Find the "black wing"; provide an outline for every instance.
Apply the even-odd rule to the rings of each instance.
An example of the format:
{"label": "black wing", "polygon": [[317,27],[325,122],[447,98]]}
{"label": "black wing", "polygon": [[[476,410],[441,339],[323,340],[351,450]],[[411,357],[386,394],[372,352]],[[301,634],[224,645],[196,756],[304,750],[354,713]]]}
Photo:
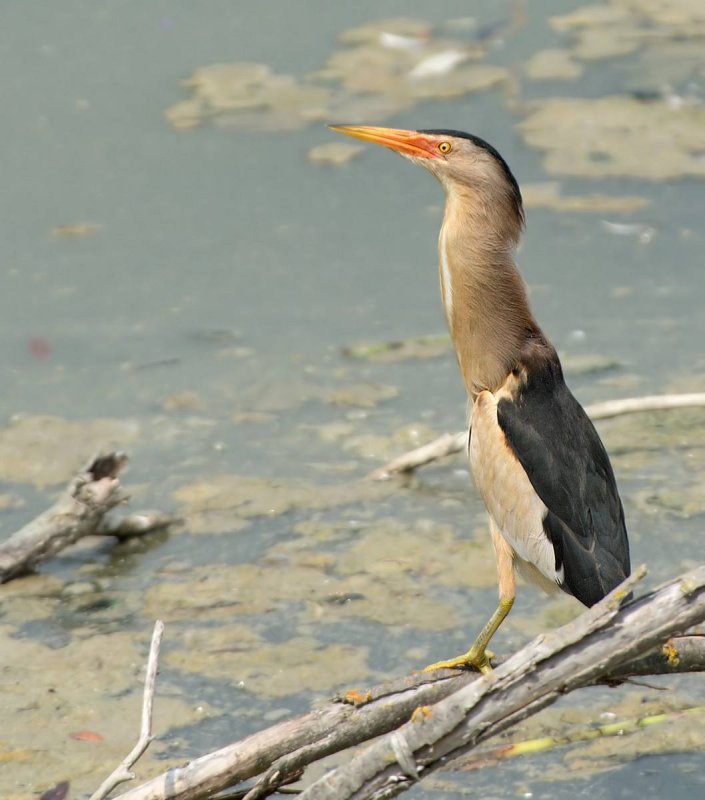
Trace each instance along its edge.
{"label": "black wing", "polygon": [[501,399],[498,405],[498,421],[512,450],[524,469],[534,489],[548,509],[543,529],[554,547],[557,569],[564,568],[564,588],[589,607],[597,602],[630,574],[629,548],[623,510],[609,458],[593,425],[564,382],[560,363],[554,353],[554,357],[539,364],[527,365],[527,379],[515,400]]}

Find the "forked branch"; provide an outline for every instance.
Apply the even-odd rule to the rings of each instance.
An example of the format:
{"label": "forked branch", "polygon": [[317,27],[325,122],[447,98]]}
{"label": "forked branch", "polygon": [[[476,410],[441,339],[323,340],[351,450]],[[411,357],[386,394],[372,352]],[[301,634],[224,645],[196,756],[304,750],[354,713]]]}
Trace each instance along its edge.
{"label": "forked branch", "polygon": [[194,800],[260,776],[253,786],[243,786],[239,796],[252,800],[269,796],[323,757],[383,736],[366,750],[304,790],[302,798],[343,800],[393,797],[458,754],[468,752],[478,744],[554,702],[565,693],[598,683],[614,684],[628,679],[631,675],[662,674],[705,669],[705,638],[696,636],[672,639],[705,619],[705,567],[701,567],[626,605],[622,605],[630,589],[646,572],[642,568],[604,600],[567,625],[535,640],[498,666],[489,677],[466,672],[414,676],[364,692],[351,692],[345,699],[267,729],[173,769],[122,794],[117,800]]}
{"label": "forked branch", "polygon": [[178,521],[175,517],[157,512],[136,513],[115,521],[106,516],[110,510],[128,501],[118,478],[128,462],[127,454],[119,452],[111,452],[94,458],[73,478],[56,503],[0,544],[0,584],[32,571],[41,563],[86,536],[95,534],[126,538],[162,529]]}
{"label": "forked branch", "polygon": [[152,740],[152,722],[154,698],[160,646],[165,626],[161,620],[157,620],[154,627],[147,664],[143,696],[140,735],[134,747],[126,757],[91,796],[89,800],[104,800],[119,784],[136,778],[131,769],[148,747]]}

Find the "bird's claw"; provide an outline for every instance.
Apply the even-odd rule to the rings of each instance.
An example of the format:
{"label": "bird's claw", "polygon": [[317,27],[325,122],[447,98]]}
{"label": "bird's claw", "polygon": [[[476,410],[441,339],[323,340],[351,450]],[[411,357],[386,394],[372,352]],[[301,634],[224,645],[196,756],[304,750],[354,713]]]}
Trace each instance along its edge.
{"label": "bird's claw", "polygon": [[488,673],[492,671],[491,660],[494,656],[494,653],[485,649],[481,650],[472,648],[466,653],[450,660],[436,662],[424,668],[421,672],[432,672],[441,669],[474,669],[484,674]]}

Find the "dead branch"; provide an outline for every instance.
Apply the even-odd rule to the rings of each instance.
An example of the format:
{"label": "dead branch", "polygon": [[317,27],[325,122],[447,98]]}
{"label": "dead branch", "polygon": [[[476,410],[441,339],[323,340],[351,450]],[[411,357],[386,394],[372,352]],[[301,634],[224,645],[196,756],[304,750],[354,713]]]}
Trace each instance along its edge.
{"label": "dead branch", "polygon": [[396,473],[410,472],[419,467],[466,449],[468,444],[469,430],[464,430],[454,434],[446,433],[429,443],[399,456],[378,468],[366,476],[366,480],[386,480]]}
{"label": "dead branch", "polygon": [[130,770],[147,749],[152,740],[152,715],[160,646],[165,624],[158,619],[154,627],[147,664],[144,687],[140,735],[134,747],[120,764],[91,796],[89,800],[104,800],[118,784],[135,779],[135,774]]}
{"label": "dead branch", "polygon": [[700,705],[681,709],[619,720],[605,724],[571,727],[550,735],[532,739],[527,739],[497,746],[480,748],[467,756],[458,758],[453,764],[453,768],[466,772],[488,766],[493,766],[505,760],[536,754],[601,738],[622,736],[634,733],[644,728],[691,716],[705,716],[705,706]]}
{"label": "dead branch", "polygon": [[120,453],[112,453],[93,459],[69,484],[66,490],[55,504],[13,535],[0,546],[0,584],[32,570],[40,563],[81,538],[95,531],[105,513],[126,499],[120,487],[118,476],[127,463],[127,455]]}
{"label": "dead branch", "polygon": [[671,394],[619,399],[592,404],[586,407],[586,411],[592,420],[600,420],[631,413],[699,407],[705,406],[705,393],[687,393],[683,394]]}
{"label": "dead branch", "polygon": [[639,571],[599,603],[571,623],[536,640],[496,669],[490,676],[482,676],[424,713],[413,715],[411,720],[390,735],[386,735],[342,766],[315,782],[299,796],[304,800],[378,800],[394,797],[453,758],[470,750],[489,737],[503,731],[554,702],[564,694],[592,683],[666,640],[670,636],[701,622],[705,615],[705,570],[703,566],[622,607],[620,602],[639,575]]}
{"label": "dead branch", "polygon": [[99,534],[125,538],[161,529],[178,520],[155,511],[130,515],[118,521],[108,520],[105,515],[114,507],[126,502],[127,498],[120,485],[119,476],[129,460],[125,453],[112,452],[95,458],[74,477],[55,504],[0,544],[0,584],[32,571],[43,561],[48,559],[85,536]]}
{"label": "dead branch", "polygon": [[[350,692],[346,697],[300,717],[286,721],[171,770],[120,795],[116,800],[194,800],[260,776],[255,785],[242,794],[250,800],[266,797],[301,774],[307,765],[333,754],[394,731],[395,739],[386,737],[370,749],[359,769],[333,773],[307,790],[313,798],[384,797],[379,787],[403,790],[413,782],[397,764],[403,762],[408,772],[426,775],[438,766],[439,753],[461,753],[556,700],[563,692],[598,683],[616,684],[636,675],[705,671],[705,636],[688,636],[665,641],[705,619],[705,566],[627,605],[619,607],[630,586],[622,587],[577,620],[533,642],[499,665],[488,679],[475,673],[442,671],[432,675],[420,674],[361,693]],[[449,738],[450,723],[465,733],[458,739]],[[646,572],[642,568],[629,580],[632,585]],[[389,772],[378,769],[382,761]]]}
{"label": "dead branch", "polygon": [[[588,416],[594,421],[611,418],[626,414],[659,410],[667,410],[705,406],[705,393],[687,393],[685,394],[671,394],[619,399],[592,404],[585,407]],[[399,456],[365,476],[367,480],[385,480],[398,473],[407,472],[463,450],[467,447],[468,431],[464,430],[454,434],[446,433],[429,443]]]}
{"label": "dead branch", "polygon": [[147,533],[153,533],[181,523],[182,519],[173,515],[155,510],[132,513],[118,519],[111,517],[104,518],[95,533],[102,536],[111,536],[121,540],[125,540],[142,536]]}

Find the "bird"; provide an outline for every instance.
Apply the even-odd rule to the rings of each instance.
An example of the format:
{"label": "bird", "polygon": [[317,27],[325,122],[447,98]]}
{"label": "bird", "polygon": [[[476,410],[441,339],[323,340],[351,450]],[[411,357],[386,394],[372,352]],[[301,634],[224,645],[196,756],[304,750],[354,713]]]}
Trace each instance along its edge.
{"label": "bird", "polygon": [[610,459],[589,417],[566,385],[558,353],[533,316],[524,282],[515,263],[515,251],[526,222],[520,188],[506,161],[492,145],[475,135],[452,129],[408,130],[358,125],[330,125],[333,131],[391,149],[435,176],[445,191],[444,215],[438,240],[440,290],[446,320],[469,403],[468,456],[474,483],[488,513],[490,534],[496,562],[499,604],[465,654],[429,665],[425,670],[473,668],[485,673],[492,671],[489,642],[511,610],[516,596],[516,573],[550,593],[563,591],[590,608],[630,575],[630,555],[624,512]]}

